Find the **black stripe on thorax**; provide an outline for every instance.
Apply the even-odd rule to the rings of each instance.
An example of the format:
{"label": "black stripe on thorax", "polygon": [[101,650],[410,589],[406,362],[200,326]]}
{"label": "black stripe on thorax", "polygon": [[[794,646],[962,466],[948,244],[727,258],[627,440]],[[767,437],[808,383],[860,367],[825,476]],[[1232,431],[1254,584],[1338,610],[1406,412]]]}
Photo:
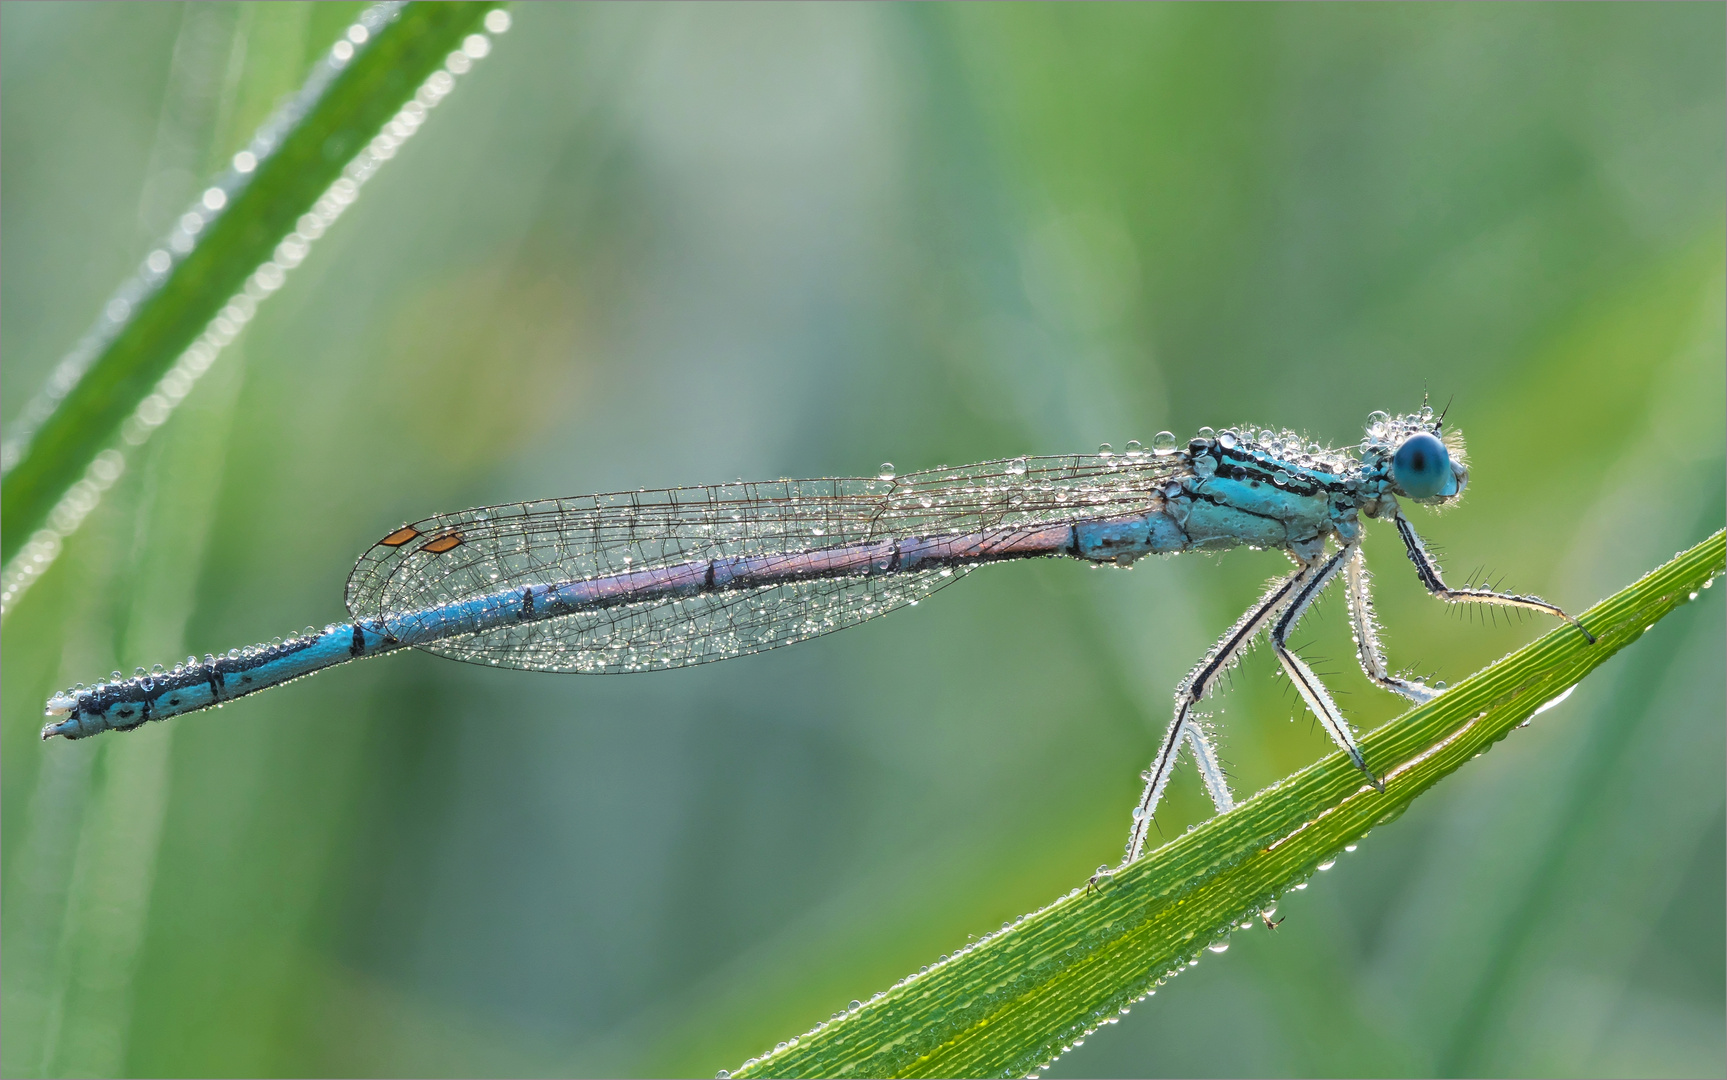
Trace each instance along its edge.
{"label": "black stripe on thorax", "polygon": [[1218,475],[1224,475],[1223,467],[1226,462],[1244,470],[1245,475],[1237,479],[1253,479],[1272,484],[1275,472],[1281,469],[1290,475],[1292,483],[1283,486],[1285,490],[1299,495],[1310,496],[1322,491],[1334,494],[1349,494],[1345,478],[1330,480],[1320,480],[1310,471],[1301,466],[1268,455],[1264,461],[1254,458],[1251,451],[1237,447],[1229,450],[1217,445],[1210,453],[1219,461]]}

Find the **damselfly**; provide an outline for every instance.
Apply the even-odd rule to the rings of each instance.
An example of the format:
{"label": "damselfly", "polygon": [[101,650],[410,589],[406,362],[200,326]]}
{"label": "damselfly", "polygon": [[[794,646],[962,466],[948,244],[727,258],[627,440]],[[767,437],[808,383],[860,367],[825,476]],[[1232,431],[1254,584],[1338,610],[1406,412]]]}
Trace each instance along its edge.
{"label": "damselfly", "polygon": [[1048,556],[1125,565],[1146,555],[1249,547],[1281,549],[1297,566],[1249,609],[1177,688],[1174,718],[1148,772],[1126,849],[1129,863],[1142,853],[1154,811],[1184,744],[1220,812],[1234,800],[1198,706],[1257,635],[1267,632],[1281,667],[1330,736],[1377,785],[1352,731],[1327,690],[1287,642],[1291,630],[1329,583],[1342,574],[1360,664],[1372,682],[1419,703],[1438,691],[1388,668],[1379,640],[1361,545],[1363,516],[1394,523],[1424,586],[1439,599],[1532,609],[1577,622],[1540,598],[1448,586],[1398,502],[1451,503],[1467,484],[1460,437],[1425,407],[1418,414],[1371,414],[1363,441],[1349,452],[1323,448],[1287,431],[1204,428],[1183,448],[1165,431],[1146,449],[1130,442],[1125,452],[1011,459],[876,478],[794,480],[649,490],[487,507],[423,519],[390,532],[359,559],[345,591],[351,622],[244,649],[57,693],[49,700],[43,737],[81,738],[203,709],[342,663],[410,647],[467,662],[541,671],[612,673],[668,669],[758,652],[848,627],[921,599],[985,563]]}

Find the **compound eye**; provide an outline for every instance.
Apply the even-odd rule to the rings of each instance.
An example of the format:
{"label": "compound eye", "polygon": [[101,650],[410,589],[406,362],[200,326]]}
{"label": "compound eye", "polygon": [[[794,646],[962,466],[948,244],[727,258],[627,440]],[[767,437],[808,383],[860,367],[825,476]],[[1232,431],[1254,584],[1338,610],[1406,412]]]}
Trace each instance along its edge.
{"label": "compound eye", "polygon": [[1450,465],[1449,453],[1442,442],[1432,434],[1419,433],[1410,437],[1399,447],[1392,461],[1392,479],[1399,490],[1411,498],[1419,500],[1439,497],[1449,493],[1455,483]]}

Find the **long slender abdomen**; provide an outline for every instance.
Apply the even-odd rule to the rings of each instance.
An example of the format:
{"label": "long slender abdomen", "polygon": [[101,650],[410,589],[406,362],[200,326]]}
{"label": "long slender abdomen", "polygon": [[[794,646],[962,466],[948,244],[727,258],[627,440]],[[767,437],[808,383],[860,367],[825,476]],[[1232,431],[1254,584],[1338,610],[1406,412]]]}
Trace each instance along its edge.
{"label": "long slender abdomen", "polygon": [[[408,612],[380,612],[324,631],[183,666],[172,672],[138,676],[56,694],[48,706],[53,721],[43,729],[43,737],[83,738],[103,731],[131,729],[149,721],[201,710],[350,660],[474,633],[624,605],[653,603],[702,594],[763,589],[794,582],[882,576],[1034,557],[1062,555],[1098,561],[1128,561],[1145,553],[1183,550],[1187,538],[1167,515],[1156,513],[1062,524],[1004,527],[964,534],[866,542],[807,550],[701,560],[580,579],[522,586]],[[426,546],[429,558],[460,549],[461,540],[452,533],[442,547]]]}

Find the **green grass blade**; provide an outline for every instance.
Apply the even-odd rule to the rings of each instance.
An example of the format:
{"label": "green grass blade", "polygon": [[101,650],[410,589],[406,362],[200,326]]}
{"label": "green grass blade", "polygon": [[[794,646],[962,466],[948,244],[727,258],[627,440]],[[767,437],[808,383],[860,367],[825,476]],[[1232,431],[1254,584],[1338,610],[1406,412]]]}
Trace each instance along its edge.
{"label": "green grass blade", "polygon": [[1046,1064],[1091,1030],[1109,1023],[1197,954],[1311,875],[1319,865],[1377,825],[1395,818],[1433,784],[1502,738],[1727,570],[1727,539],[1721,531],[1586,612],[1581,619],[1599,639],[1592,647],[1574,627],[1562,626],[1360,740],[1367,761],[1388,777],[1384,794],[1373,791],[1340,751],[1168,844],[1119,874],[1099,891],[1078,890],[834,1020],[745,1065],[735,1076],[1023,1076]]}
{"label": "green grass blade", "polygon": [[348,163],[480,23],[494,2],[412,3],[373,37],[258,169],[154,293],[145,298],[39,428],[6,478],[0,496],[0,564],[9,562],[169,368],[337,178]]}

